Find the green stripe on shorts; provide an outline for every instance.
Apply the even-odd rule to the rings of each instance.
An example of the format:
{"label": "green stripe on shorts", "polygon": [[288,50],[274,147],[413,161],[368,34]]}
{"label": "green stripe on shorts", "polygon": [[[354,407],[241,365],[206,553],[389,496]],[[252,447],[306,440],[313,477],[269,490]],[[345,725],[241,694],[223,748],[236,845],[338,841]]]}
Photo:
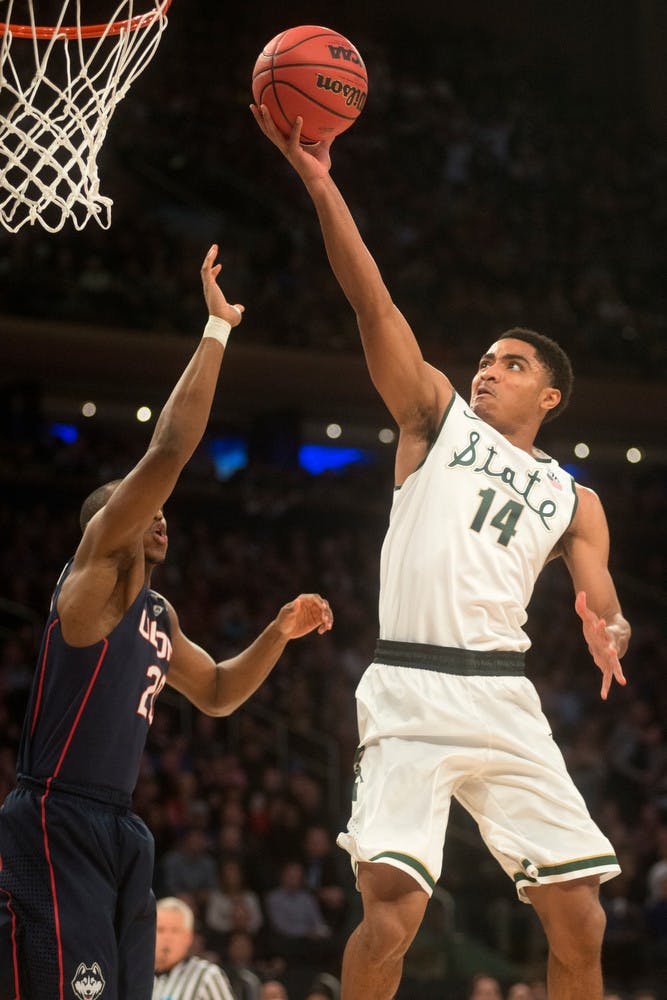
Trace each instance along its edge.
{"label": "green stripe on shorts", "polygon": [[515,873],[514,882],[527,881],[533,883],[539,878],[579,871],[584,872],[588,869],[609,865],[618,865],[617,857],[613,854],[577,859],[567,862],[539,867],[537,879],[522,871]]}
{"label": "green stripe on shorts", "polygon": [[371,862],[379,861],[383,858],[389,858],[400,861],[407,865],[416,871],[432,890],[435,886],[435,881],[423,864],[416,859],[408,855],[399,852],[389,851],[384,851],[371,858]]}

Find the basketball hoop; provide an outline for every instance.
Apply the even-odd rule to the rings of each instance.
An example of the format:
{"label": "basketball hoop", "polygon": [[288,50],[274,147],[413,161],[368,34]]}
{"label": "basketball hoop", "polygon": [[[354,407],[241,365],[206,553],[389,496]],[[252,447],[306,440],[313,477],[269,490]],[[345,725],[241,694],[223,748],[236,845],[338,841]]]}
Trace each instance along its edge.
{"label": "basketball hoop", "polygon": [[[173,0],[113,0],[117,7],[107,23],[83,24],[80,10],[86,0],[59,0],[62,9],[51,26],[36,25],[34,8],[38,0],[23,0],[21,8],[29,10],[28,23],[13,23],[12,13],[17,0],[7,0],[6,10],[0,0],[0,14],[6,14],[0,25],[0,224],[13,234],[27,224],[39,223],[49,232],[58,232],[69,218],[80,231],[92,216],[103,229],[110,227],[112,200],[100,193],[97,159],[115,108],[154,55],[167,24],[166,14]],[[134,12],[141,5],[143,12]]]}

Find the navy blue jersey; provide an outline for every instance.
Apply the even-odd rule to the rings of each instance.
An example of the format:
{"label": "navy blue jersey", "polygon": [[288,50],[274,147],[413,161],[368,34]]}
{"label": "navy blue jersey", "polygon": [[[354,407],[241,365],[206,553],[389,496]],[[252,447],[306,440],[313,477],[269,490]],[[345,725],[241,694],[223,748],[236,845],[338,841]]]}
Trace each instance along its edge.
{"label": "navy blue jersey", "polygon": [[129,796],[134,789],[149,727],[152,721],[155,701],[164,685],[172,649],[170,622],[164,598],[144,586],[119,623],[106,638],[93,645],[81,648],[69,646],[63,638],[56,606],[60,589],[70,570],[71,561],[65,568],[56,586],[46,626],[23,728],[18,763],[18,773],[46,781],[111,789]]}

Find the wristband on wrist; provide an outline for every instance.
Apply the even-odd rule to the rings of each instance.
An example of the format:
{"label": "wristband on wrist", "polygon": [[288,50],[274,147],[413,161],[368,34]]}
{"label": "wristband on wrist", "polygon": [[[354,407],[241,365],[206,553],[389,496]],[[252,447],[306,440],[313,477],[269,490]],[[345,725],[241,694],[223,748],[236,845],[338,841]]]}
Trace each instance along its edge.
{"label": "wristband on wrist", "polygon": [[209,337],[215,339],[225,347],[232,327],[230,323],[222,318],[210,315],[203,333],[203,338]]}

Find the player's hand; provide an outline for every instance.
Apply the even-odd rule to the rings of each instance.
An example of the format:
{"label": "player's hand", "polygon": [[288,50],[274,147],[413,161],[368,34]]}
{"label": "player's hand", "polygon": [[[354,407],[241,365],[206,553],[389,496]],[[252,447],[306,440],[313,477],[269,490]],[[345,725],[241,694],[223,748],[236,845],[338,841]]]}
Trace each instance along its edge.
{"label": "player's hand", "polygon": [[251,103],[250,108],[255,119],[261,130],[278,149],[282,152],[304,181],[324,176],[329,173],[331,167],[330,150],[333,139],[319,141],[315,143],[303,144],[301,140],[302,118],[298,115],[289,137],[284,136],[276,126],[266,105],[257,106]]}
{"label": "player's hand", "polygon": [[582,622],[584,637],[587,643],[589,651],[595,663],[602,672],[601,699],[606,700],[614,678],[621,686],[627,684],[618,655],[618,648],[614,640],[614,633],[613,626],[608,627],[604,619],[598,617],[588,606],[585,592],[581,591],[577,594],[575,602],[575,609]]}
{"label": "player's hand", "polygon": [[331,629],[333,624],[333,614],[327,601],[318,594],[302,594],[282,607],[276,619],[276,625],[286,639],[294,639],[305,635],[315,630],[321,635]]}
{"label": "player's hand", "polygon": [[216,263],[219,250],[218,244],[213,244],[205,257],[201,269],[201,274],[205,301],[209,314],[225,320],[233,327],[239,326],[245,306],[239,304],[232,305],[228,302],[217,282],[217,278],[223,265]]}

